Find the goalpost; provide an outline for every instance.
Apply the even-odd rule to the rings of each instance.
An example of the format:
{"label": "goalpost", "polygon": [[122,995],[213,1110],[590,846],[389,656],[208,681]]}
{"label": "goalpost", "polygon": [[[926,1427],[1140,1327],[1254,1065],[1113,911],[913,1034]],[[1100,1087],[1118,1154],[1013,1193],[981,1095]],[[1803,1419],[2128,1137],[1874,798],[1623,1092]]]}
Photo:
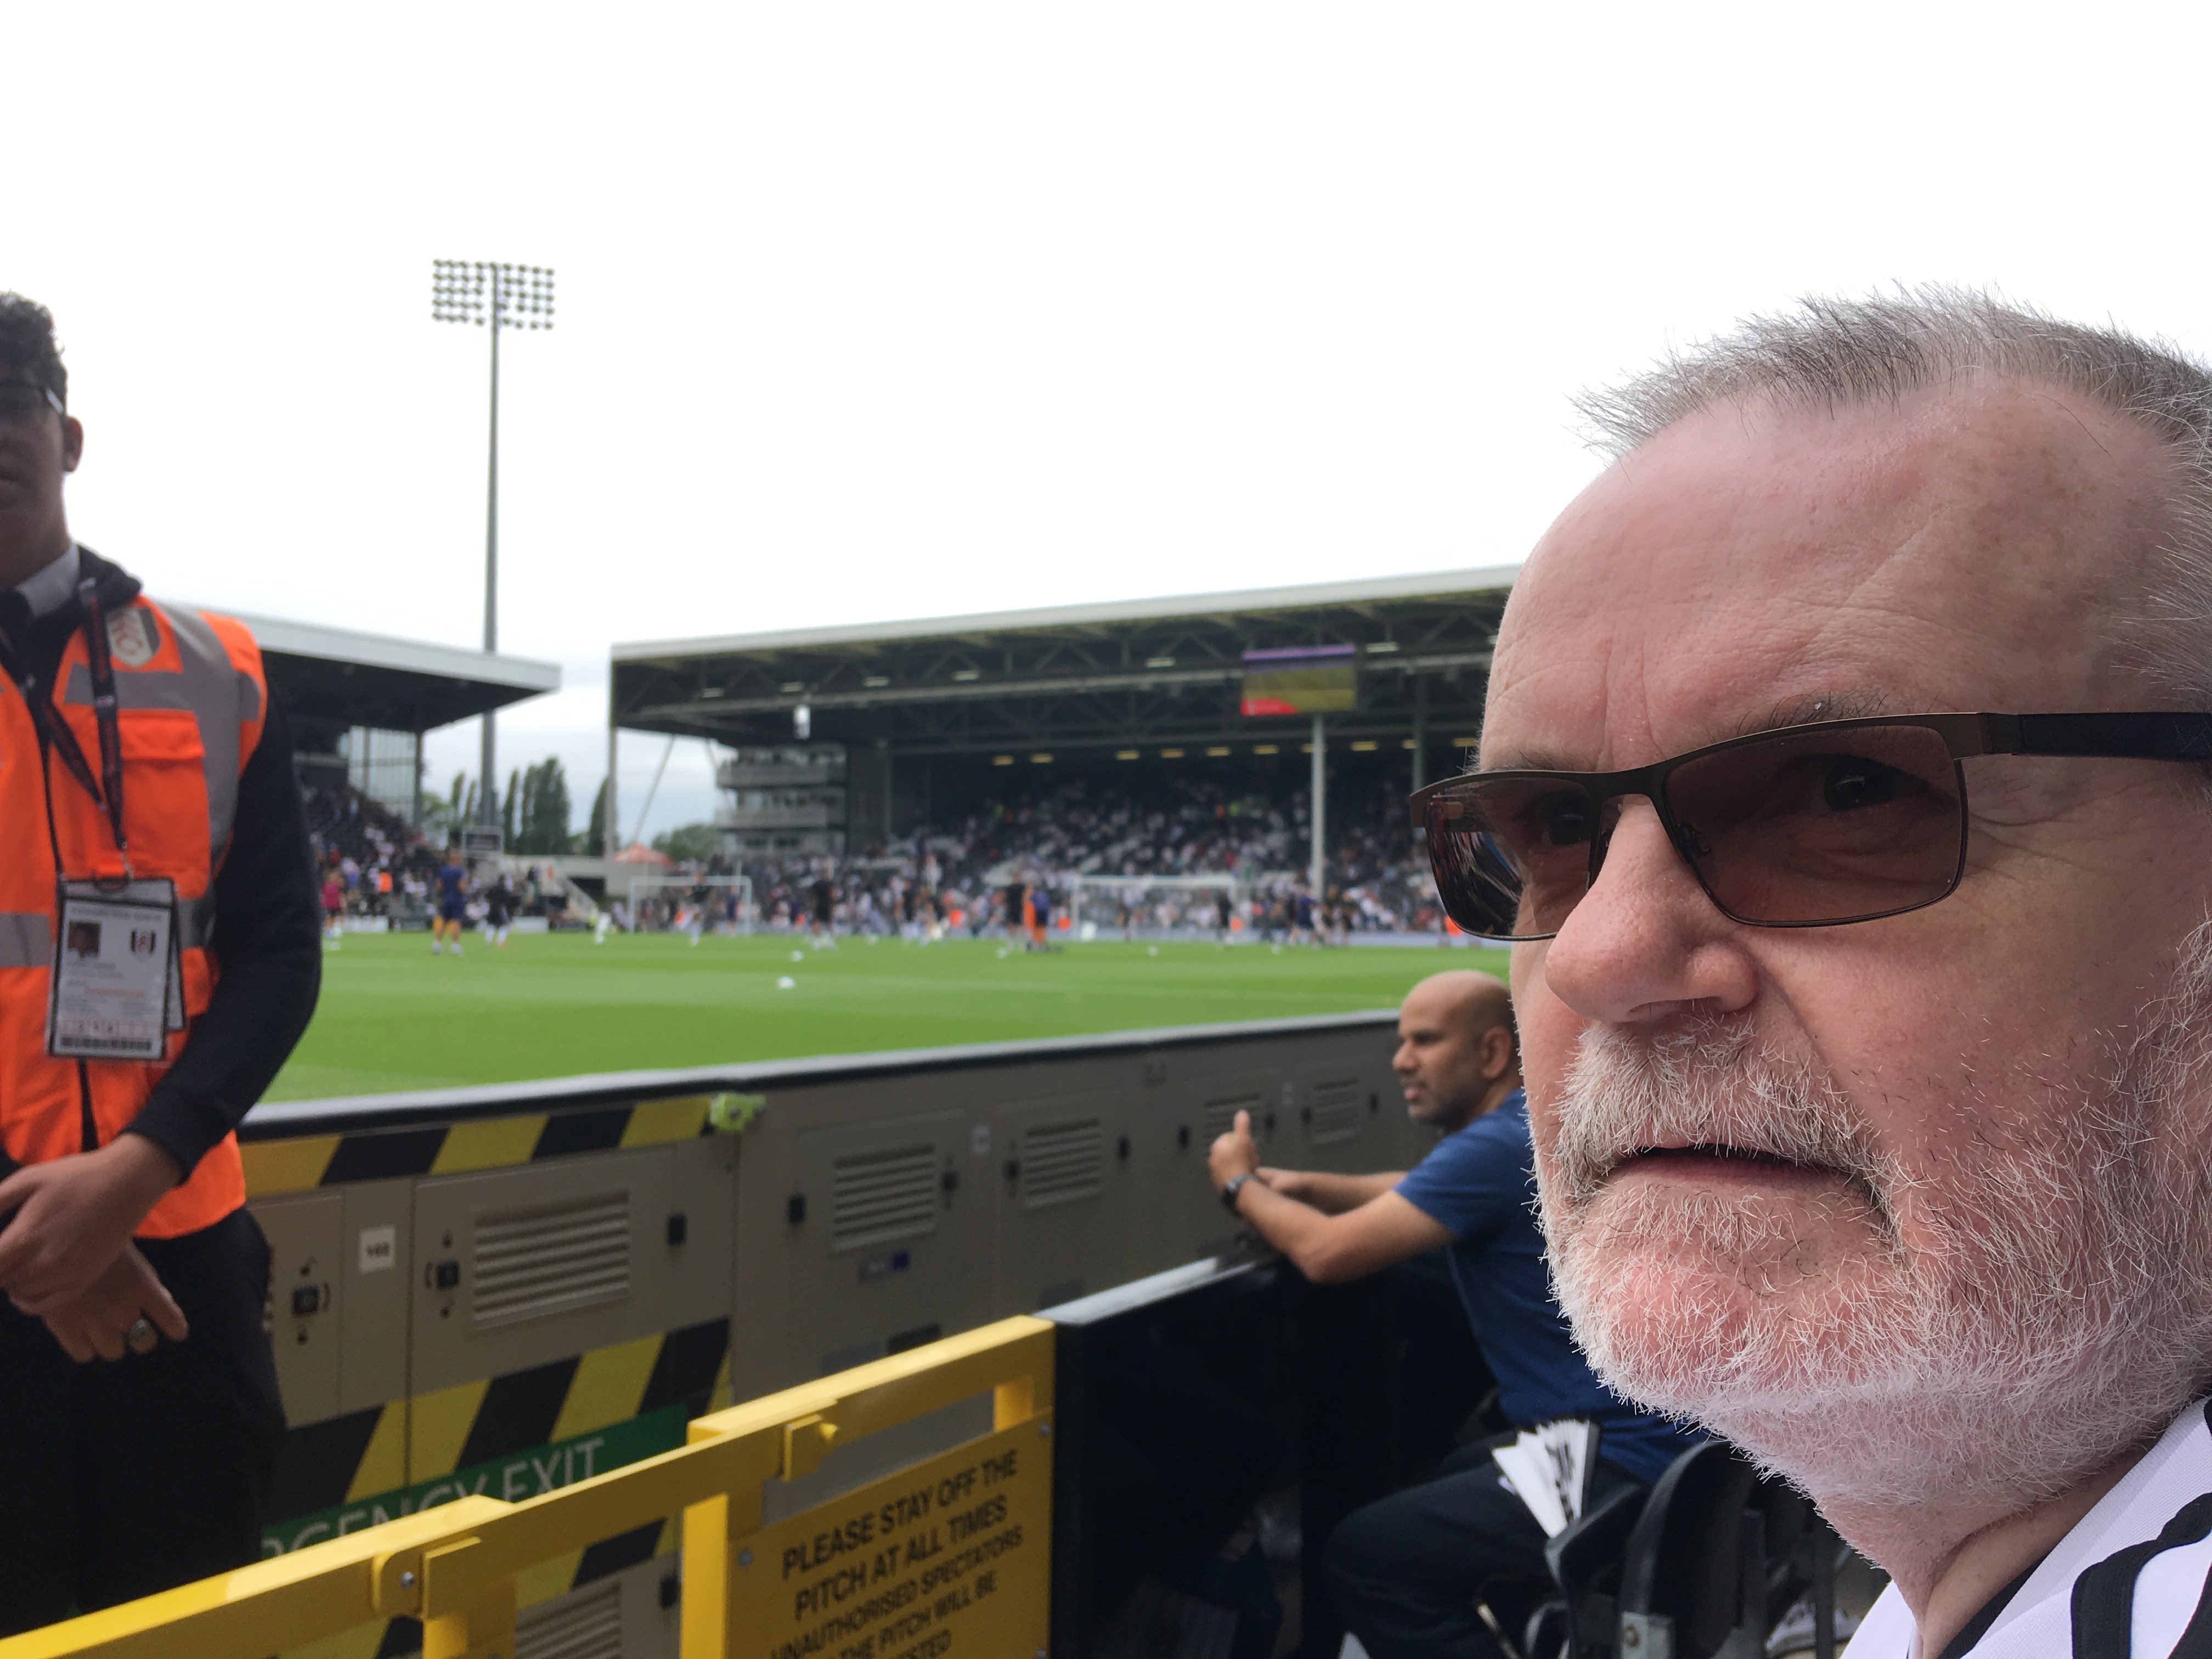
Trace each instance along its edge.
{"label": "goalpost", "polygon": [[749,877],[739,875],[704,877],[637,876],[630,879],[628,901],[629,932],[674,926],[673,912],[666,922],[646,921],[645,905],[651,902],[658,892],[672,891],[684,897],[700,889],[734,891],[737,896],[737,927],[748,930],[753,922],[752,885]]}

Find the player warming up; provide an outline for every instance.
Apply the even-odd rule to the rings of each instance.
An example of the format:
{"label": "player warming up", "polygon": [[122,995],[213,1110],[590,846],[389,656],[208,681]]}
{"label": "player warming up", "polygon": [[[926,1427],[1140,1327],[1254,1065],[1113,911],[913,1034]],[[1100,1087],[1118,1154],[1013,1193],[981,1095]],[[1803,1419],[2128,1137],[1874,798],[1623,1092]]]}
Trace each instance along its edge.
{"label": "player warming up", "polygon": [[460,937],[465,917],[466,898],[470,883],[460,848],[450,848],[436,877],[437,915],[433,923],[433,953],[437,954],[449,945],[453,955],[464,954]]}

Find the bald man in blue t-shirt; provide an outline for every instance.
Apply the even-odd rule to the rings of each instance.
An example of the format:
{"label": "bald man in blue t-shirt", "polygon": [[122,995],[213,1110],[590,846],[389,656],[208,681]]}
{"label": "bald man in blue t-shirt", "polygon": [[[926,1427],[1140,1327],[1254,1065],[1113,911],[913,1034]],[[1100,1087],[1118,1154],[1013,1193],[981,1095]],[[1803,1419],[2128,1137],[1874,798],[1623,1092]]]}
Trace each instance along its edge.
{"label": "bald man in blue t-shirt", "polygon": [[[1503,984],[1482,973],[1455,970],[1422,980],[1401,1004],[1396,1070],[1410,1115],[1439,1133],[1437,1146],[1412,1172],[1350,1176],[1263,1168],[1246,1113],[1211,1148],[1210,1171],[1227,1205],[1317,1283],[1355,1280],[1442,1247],[1483,1356],[1498,1383],[1499,1408],[1517,1430],[1566,1418],[1595,1421],[1601,1429],[1592,1497],[1628,1482],[1648,1484],[1697,1438],[1607,1392],[1579,1354],[1553,1294],[1534,1212],[1533,1154],[1510,1000]],[[1431,1480],[1353,1513],[1328,1543],[1328,1577],[1339,1611],[1374,1659],[1486,1659],[1501,1652],[1474,1608],[1478,1592],[1497,1579],[1543,1579],[1543,1529],[1499,1476],[1487,1443],[1455,1453]],[[1498,1596],[1511,1617],[1519,1611],[1510,1593]]]}

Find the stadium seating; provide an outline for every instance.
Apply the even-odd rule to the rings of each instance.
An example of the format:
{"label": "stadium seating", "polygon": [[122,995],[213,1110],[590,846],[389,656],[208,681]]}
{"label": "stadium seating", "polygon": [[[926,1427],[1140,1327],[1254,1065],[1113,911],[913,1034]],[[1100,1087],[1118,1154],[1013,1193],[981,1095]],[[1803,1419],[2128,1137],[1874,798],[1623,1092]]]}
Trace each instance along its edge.
{"label": "stadium seating", "polygon": [[[903,884],[920,880],[973,915],[983,896],[1015,878],[1053,886],[1067,875],[1150,877],[1303,872],[1307,852],[1306,805],[1303,791],[1285,798],[1234,793],[1218,783],[1151,775],[1109,789],[1081,778],[1040,793],[992,801],[957,821],[914,829],[893,841],[876,842],[833,862],[847,928],[855,932],[896,931]],[[1334,909],[1345,931],[1433,932],[1442,927],[1424,859],[1407,842],[1397,799],[1380,795],[1357,813],[1339,809],[1328,865]],[[807,887],[819,874],[822,860],[803,857],[750,866],[755,905],[763,921],[805,915]],[[1188,926],[1206,930],[1213,927],[1211,895],[1200,898]]]}

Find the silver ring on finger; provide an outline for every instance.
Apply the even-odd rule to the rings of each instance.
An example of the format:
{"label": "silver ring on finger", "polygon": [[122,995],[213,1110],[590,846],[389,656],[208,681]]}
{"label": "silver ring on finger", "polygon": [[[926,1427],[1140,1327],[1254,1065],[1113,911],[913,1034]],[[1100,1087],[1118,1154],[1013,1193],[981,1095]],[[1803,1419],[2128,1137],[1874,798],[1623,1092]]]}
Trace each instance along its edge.
{"label": "silver ring on finger", "polygon": [[143,1355],[150,1352],[159,1342],[159,1335],[152,1323],[142,1314],[128,1328],[125,1334],[125,1344],[133,1353]]}

